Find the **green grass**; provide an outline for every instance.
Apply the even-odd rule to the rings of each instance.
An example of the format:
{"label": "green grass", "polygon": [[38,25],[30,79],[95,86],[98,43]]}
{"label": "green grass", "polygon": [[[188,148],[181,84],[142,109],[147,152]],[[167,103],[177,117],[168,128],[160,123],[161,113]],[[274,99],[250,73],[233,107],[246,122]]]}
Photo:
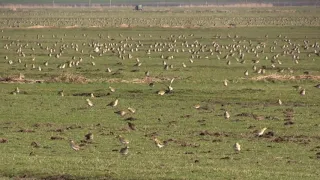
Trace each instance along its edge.
{"label": "green grass", "polygon": [[[167,0],[163,1],[153,0],[130,0],[132,1],[126,0],[112,0],[112,2],[116,3],[121,2],[132,3],[130,2],[137,3],[141,3],[148,2],[146,3],[155,2],[183,2],[188,3],[191,1],[183,0]],[[261,1],[257,0],[210,0],[206,1],[204,0],[200,0],[196,2],[203,2],[205,5],[205,2],[222,3],[245,3],[243,2],[252,3],[261,3]],[[2,0],[2,3],[44,3],[42,4],[48,3],[52,3],[52,0],[30,0],[26,1],[20,0]],[[87,3],[90,1],[88,0],[54,0],[55,3]],[[91,3],[109,3],[109,1],[105,0],[91,0]],[[278,1],[272,0],[264,0],[263,3],[274,3]],[[287,3],[294,2],[301,2],[298,0],[286,0],[285,2]]]}
{"label": "green grass", "polygon": [[[312,87],[319,83],[320,72],[319,63],[319,47],[311,47],[320,40],[319,28],[311,26],[271,26],[256,27],[218,28],[161,28],[157,27],[115,28],[49,28],[45,29],[3,28],[0,34],[0,76],[2,80],[0,84],[0,137],[9,141],[0,145],[0,177],[6,179],[18,178],[77,179],[252,179],[315,179],[320,176],[319,145],[320,138],[319,127],[319,89]],[[94,141],[85,145],[81,151],[75,151],[70,148],[68,140],[72,139],[79,143],[89,131],[94,134]],[[86,77],[87,81],[71,83],[51,81],[61,75]],[[116,136],[120,134],[130,140],[128,156],[123,156],[119,152],[122,147]],[[156,135],[161,140],[170,140],[164,148],[158,149],[152,140],[152,135]],[[162,96],[157,95],[157,91],[165,89],[173,77],[173,92]],[[77,61],[81,56],[84,60],[77,66],[60,69],[56,67],[71,61]],[[121,117],[113,112],[133,107],[138,112]],[[37,80],[43,83],[24,83],[11,81],[20,74],[24,74],[26,80],[33,82]],[[298,65],[292,59],[292,55],[283,55],[284,50],[298,54],[295,45],[300,51]],[[277,75],[282,78],[291,77],[298,78],[293,80],[270,79],[254,80],[269,75]],[[92,44],[101,44],[106,52],[100,55],[94,52]],[[273,136],[256,137],[256,132],[267,126],[266,134],[272,132]],[[129,130],[126,118],[133,117],[137,130]],[[245,53],[245,64],[237,61],[239,48]],[[278,54],[282,64],[274,63],[276,67],[271,68],[271,58]],[[266,65],[266,74],[258,74],[251,69],[255,65],[258,69]],[[233,146],[235,142],[240,142],[242,149],[240,153],[234,153]],[[306,96],[301,96],[294,85],[299,85],[306,90]],[[115,108],[106,105],[119,97],[119,105]],[[86,98],[90,98],[95,106],[88,108],[86,103]],[[164,71],[163,60],[174,67]],[[120,59],[118,50],[125,45],[125,51],[120,50],[126,59]],[[283,125],[292,113],[292,125]],[[226,110],[231,114],[230,119],[226,120],[223,115]],[[162,43],[155,48],[161,48],[162,52],[153,52],[156,43]],[[236,52],[230,52],[232,44],[238,45]],[[219,44],[220,54],[216,52],[213,43]],[[135,66],[137,57],[143,64],[139,67]],[[108,86],[116,87],[116,92],[110,93]],[[162,59],[161,55],[175,57],[169,60]],[[39,148],[32,147],[31,142],[38,142]],[[150,81],[145,76],[145,71],[150,71]],[[156,81],[153,88],[147,84],[152,80]],[[59,90],[64,90],[64,98],[58,95]],[[259,57],[255,56],[251,49],[257,49]],[[226,88],[222,83],[225,79],[230,83]],[[12,94],[17,86],[20,90],[19,94]],[[300,78],[308,71],[309,79]],[[57,15],[60,9],[48,11]],[[51,48],[55,50],[50,58],[48,55]],[[244,70],[249,70],[249,76],[244,76]],[[201,104],[200,110],[193,108],[197,104]],[[20,46],[25,58],[18,53]],[[282,99],[283,105],[278,105],[277,100]],[[61,137],[61,140],[52,140],[52,137]],[[61,51],[60,59],[54,56]],[[112,69],[111,73],[105,72],[108,67]],[[150,12],[152,17],[160,12]],[[256,65],[252,60],[261,60]],[[308,49],[303,47],[307,41]],[[95,98],[88,97],[91,92]],[[69,15],[77,12],[70,10]],[[32,14],[38,10],[29,10]],[[271,53],[270,47],[276,47]],[[129,52],[134,58],[128,58]],[[294,21],[300,20],[296,15]],[[49,17],[56,18],[52,13]],[[138,17],[145,18],[141,13]],[[228,59],[223,58],[229,53]],[[183,68],[182,62],[188,67]],[[73,18],[65,14],[66,18]],[[131,51],[137,47],[138,51]],[[284,69],[283,74],[278,71]],[[38,70],[39,65],[43,71]],[[147,54],[149,48],[151,53]]]}

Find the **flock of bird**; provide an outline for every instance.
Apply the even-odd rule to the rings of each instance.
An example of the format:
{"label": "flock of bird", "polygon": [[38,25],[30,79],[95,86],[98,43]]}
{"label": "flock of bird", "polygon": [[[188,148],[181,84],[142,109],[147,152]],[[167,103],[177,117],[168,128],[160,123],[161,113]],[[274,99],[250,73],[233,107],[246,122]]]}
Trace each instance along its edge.
{"label": "flock of bird", "polygon": [[[111,55],[116,56],[119,60],[119,65],[126,63],[126,59],[134,59],[134,52],[145,52],[145,56],[151,57],[152,54],[161,54],[159,58],[162,62],[161,68],[165,71],[169,71],[177,66],[180,68],[186,68],[190,65],[202,60],[225,61],[226,65],[230,66],[234,63],[244,64],[250,61],[253,65],[252,68],[254,73],[266,75],[267,71],[281,73],[287,72],[292,74],[294,70],[289,67],[284,68],[283,64],[287,63],[291,60],[295,65],[302,61],[308,61],[320,56],[320,46],[318,42],[311,42],[306,38],[301,45],[299,42],[294,42],[285,36],[279,35],[273,39],[269,39],[267,34],[264,40],[256,41],[242,39],[238,35],[232,36],[228,34],[224,39],[221,35],[216,35],[214,41],[210,43],[200,43],[201,38],[195,39],[193,34],[187,35],[171,35],[165,38],[159,37],[168,40],[164,42],[156,42],[149,44],[139,40],[138,41],[133,37],[129,37],[119,34],[121,40],[117,42],[111,37],[98,34],[100,40],[106,39],[107,42],[83,42],[82,46],[77,43],[72,42],[68,44],[64,42],[65,34],[59,41],[49,45],[45,45],[41,40],[45,35],[37,35],[37,39],[35,44],[22,41],[18,39],[14,40],[8,37],[3,36],[1,38],[11,42],[4,45],[4,49],[10,51],[15,51],[16,56],[5,55],[4,58],[10,66],[19,66],[24,63],[24,70],[31,70],[45,71],[51,64],[55,64],[58,69],[68,69],[87,66],[89,63],[92,66],[99,66],[94,60],[96,56],[101,57],[107,55]],[[117,138],[123,147],[118,151],[125,156],[129,153],[129,140],[118,134]],[[156,93],[162,96],[173,92],[173,83],[176,78],[169,78],[170,82],[165,89],[160,89]],[[179,55],[179,52],[189,54],[189,59],[179,65],[175,64],[174,58],[174,54]],[[50,60],[39,63],[37,55],[36,48],[40,49],[41,53],[46,53]],[[157,148],[164,148],[167,144],[154,136],[152,139]],[[128,106],[127,110],[116,111],[121,117],[128,113],[137,113],[134,108]],[[82,148],[72,140],[70,140],[70,145],[73,150],[77,151]],[[148,62],[141,62],[138,56],[135,61],[134,67],[140,67]],[[241,150],[241,146],[237,141],[233,146],[235,152],[239,153]],[[86,103],[89,108],[94,108],[94,103],[90,98],[86,98]],[[122,70],[115,70],[110,66],[104,70],[108,73],[116,73]],[[120,103],[118,98],[108,104],[110,107],[115,107]],[[66,54],[67,51],[72,51],[80,56],[79,57],[73,56],[69,59]],[[298,87],[300,95],[306,95],[306,88]],[[227,119],[231,118],[229,111],[224,111],[224,118]],[[257,133],[257,136],[262,136],[267,128],[265,127]],[[93,134],[90,133],[85,136],[87,140],[93,140]],[[222,82],[224,86],[229,86],[229,80],[226,79]],[[218,42],[223,41],[227,38],[232,43],[226,44]],[[247,68],[244,72],[244,77],[249,76],[250,72]],[[16,94],[21,93],[18,87],[11,93]],[[131,130],[136,128],[133,123],[128,123]],[[146,70],[145,77],[150,77],[151,72]],[[83,50],[89,47],[91,50],[86,54]],[[58,92],[59,96],[64,96],[64,90]],[[115,92],[116,88],[109,87],[110,92]],[[198,104],[193,107],[198,109],[202,106]],[[282,101],[278,98],[278,104],[282,106]],[[154,86],[154,82],[150,82],[148,86]],[[53,39],[57,39],[57,35],[52,35]],[[92,92],[89,97],[94,98],[94,94]],[[84,39],[89,35],[83,34]],[[24,79],[23,74],[18,77]],[[320,88],[320,84],[314,87]],[[143,36],[138,33],[138,37]],[[150,34],[149,38],[153,38]],[[192,39],[192,43],[188,38]],[[264,65],[259,66],[259,63]]]}

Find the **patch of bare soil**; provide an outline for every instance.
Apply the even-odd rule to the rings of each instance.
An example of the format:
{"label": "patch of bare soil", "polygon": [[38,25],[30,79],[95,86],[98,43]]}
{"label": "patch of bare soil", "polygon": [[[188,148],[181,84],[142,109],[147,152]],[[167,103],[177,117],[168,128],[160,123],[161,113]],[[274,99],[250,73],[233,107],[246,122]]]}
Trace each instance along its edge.
{"label": "patch of bare soil", "polygon": [[268,75],[258,76],[252,78],[252,80],[261,81],[265,80],[269,81],[273,81],[277,80],[281,81],[298,80],[320,80],[320,76],[314,75],[300,75],[296,76],[288,75],[272,74]]}
{"label": "patch of bare soil", "polygon": [[26,79],[25,80],[24,76],[8,76],[6,77],[0,77],[0,83],[41,83],[44,81],[42,80]]}
{"label": "patch of bare soil", "polygon": [[[143,84],[147,84],[161,82],[169,81],[173,78],[171,77],[151,77],[141,78],[127,79],[127,80],[119,78],[112,78],[106,79],[102,78],[96,79],[88,79],[84,76],[70,73],[64,73],[62,74],[50,77],[49,79],[37,79],[39,80],[32,79],[28,79],[23,76],[24,77],[18,76],[17,76],[0,77],[0,83],[52,83],[58,82],[69,83],[79,83],[84,84],[90,82],[100,82],[119,83],[126,83]],[[179,79],[179,77],[175,77],[175,79]],[[103,93],[102,96],[104,96]]]}
{"label": "patch of bare soil", "polygon": [[301,135],[297,136],[282,136],[276,137],[270,141],[279,143],[284,142],[291,142],[301,144],[308,144],[313,140],[311,139],[315,140],[318,138],[316,137],[312,137]]}
{"label": "patch of bare soil", "polygon": [[129,28],[131,26],[127,24],[122,24],[118,27],[123,28]]}
{"label": "patch of bare soil", "polygon": [[65,74],[61,74],[58,76],[53,77],[46,82],[56,82],[73,83],[87,83],[88,81],[88,79],[83,76],[79,75],[77,75],[69,73],[63,73]]}
{"label": "patch of bare soil", "polygon": [[74,26],[68,26],[64,27],[65,29],[78,28],[80,26],[76,25],[72,25]]}
{"label": "patch of bare soil", "polygon": [[26,28],[29,29],[38,29],[49,28],[53,28],[53,26],[47,26],[37,25],[35,26],[30,26]]}

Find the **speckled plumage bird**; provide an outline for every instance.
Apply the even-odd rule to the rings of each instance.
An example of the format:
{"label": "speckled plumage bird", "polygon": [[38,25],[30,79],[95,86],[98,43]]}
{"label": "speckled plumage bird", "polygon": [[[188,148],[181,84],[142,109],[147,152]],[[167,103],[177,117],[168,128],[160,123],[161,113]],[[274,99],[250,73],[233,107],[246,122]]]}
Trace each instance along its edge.
{"label": "speckled plumage bird", "polygon": [[64,95],[64,91],[62,90],[58,92],[59,95],[63,97]]}
{"label": "speckled plumage bird", "polygon": [[110,85],[109,88],[111,92],[115,92],[115,88],[111,87]]}
{"label": "speckled plumage bird", "polygon": [[300,95],[304,96],[305,94],[306,96],[306,91],[307,90],[303,89],[300,91]]}
{"label": "speckled plumage bird", "polygon": [[20,93],[20,89],[17,87],[16,87],[15,91],[18,95]]}
{"label": "speckled plumage bird", "polygon": [[116,111],[115,113],[120,115],[121,116],[125,116],[127,113],[127,111],[121,110],[120,111]]}
{"label": "speckled plumage bird", "polygon": [[157,94],[162,96],[163,95],[166,93],[164,90],[161,90],[157,92]]}
{"label": "speckled plumage bird", "polygon": [[235,148],[233,149],[237,152],[235,153],[239,153],[241,151],[241,147],[239,143],[237,143],[239,142],[235,143],[233,147]]}
{"label": "speckled plumage bird", "polygon": [[129,144],[129,140],[126,139],[120,135],[117,136],[117,137],[120,143],[124,145],[128,145]]}
{"label": "speckled plumage bird", "polygon": [[80,150],[80,146],[76,144],[75,143],[73,140],[70,140],[70,145],[72,149],[76,151]]}
{"label": "speckled plumage bird", "polygon": [[123,147],[125,148],[121,148],[119,152],[121,153],[119,154],[126,155],[129,153],[129,149],[128,151],[129,147],[127,146]]}
{"label": "speckled plumage bird", "polygon": [[118,105],[119,101],[117,98],[116,100],[111,102],[110,104],[109,102],[109,106],[116,107]]}
{"label": "speckled plumage bird", "polygon": [[93,106],[93,103],[89,100],[91,99],[86,99],[88,106],[91,107]]}
{"label": "speckled plumage bird", "polygon": [[257,136],[260,136],[258,137],[262,136],[267,128],[266,127],[262,129],[258,132]]}
{"label": "speckled plumage bird", "polygon": [[128,127],[132,130],[136,130],[136,127],[134,123],[128,122]]}
{"label": "speckled plumage bird", "polygon": [[162,143],[159,139],[158,139],[155,137],[153,137],[153,140],[157,147],[160,148],[164,147],[163,141]]}
{"label": "speckled plumage bird", "polygon": [[249,74],[248,70],[247,69],[244,73],[245,76],[248,76]]}
{"label": "speckled plumage bird", "polygon": [[94,137],[92,133],[89,133],[85,135],[85,139],[88,140],[93,140],[93,136]]}
{"label": "speckled plumage bird", "polygon": [[225,119],[229,119],[230,117],[230,113],[229,115],[228,111],[225,111],[224,114]]}
{"label": "speckled plumage bird", "polygon": [[193,106],[195,109],[200,109],[201,105],[199,104],[197,104]]}
{"label": "speckled plumage bird", "polygon": [[228,80],[225,79],[223,83],[225,85],[223,86],[228,86]]}
{"label": "speckled plumage bird", "polygon": [[127,108],[131,113],[135,113],[137,111],[133,108],[129,107]]}

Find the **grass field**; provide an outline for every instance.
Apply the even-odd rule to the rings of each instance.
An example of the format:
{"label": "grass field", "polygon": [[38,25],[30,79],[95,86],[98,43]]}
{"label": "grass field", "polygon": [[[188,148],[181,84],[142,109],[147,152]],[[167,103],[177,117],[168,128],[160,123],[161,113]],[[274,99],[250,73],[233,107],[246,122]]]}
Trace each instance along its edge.
{"label": "grass field", "polygon": [[[266,9],[245,9],[246,13],[241,16],[229,14],[224,20],[241,25],[229,28],[227,23],[214,27],[209,27],[210,19],[202,18],[211,15],[222,17],[218,11],[208,12],[207,8],[192,9],[193,18],[201,20],[207,26],[197,27],[191,22],[192,28],[181,27],[192,17],[186,12],[184,17],[179,9],[171,9],[172,14],[163,14],[163,23],[153,22],[153,27],[146,27],[146,19],[153,18],[162,13],[156,10],[138,14],[129,13],[116,15],[116,11],[108,11],[116,22],[109,26],[96,20],[96,15],[106,16],[97,11],[89,22],[72,28],[65,27],[76,25],[70,22],[80,14],[89,19],[90,10],[78,9],[50,9],[45,11],[37,9],[22,9],[16,12],[1,9],[0,54],[0,101],[0,178],[5,179],[160,179],[316,179],[320,174],[320,135],[319,88],[315,87],[320,81],[320,36],[317,9],[311,7],[307,14],[306,8],[269,8],[274,12],[269,15],[290,19],[291,23],[269,25]],[[124,155],[118,152],[126,146],[118,142],[118,134],[129,140],[128,154]],[[118,20],[129,18],[138,19],[134,27],[116,27],[126,23]],[[240,26],[245,23],[241,18],[254,17],[254,12],[263,14],[248,26]],[[68,143],[72,138],[81,148],[75,152]],[[153,137],[163,141],[164,147],[158,149]],[[236,152],[233,146],[237,141],[241,146],[241,152]],[[90,132],[94,135],[93,140],[85,140],[85,135]],[[227,12],[239,12],[241,8],[226,8]],[[116,99],[120,100],[116,107],[107,105]],[[63,25],[55,25],[55,19],[62,19]],[[175,28],[162,25],[179,22]],[[17,21],[24,26],[12,26],[12,21]],[[263,127],[267,128],[262,136],[257,135]],[[307,21],[302,21],[297,12],[303,14]],[[156,93],[162,90],[166,93],[162,96]],[[86,99],[90,100],[94,106],[89,106]],[[175,14],[184,21],[177,21]],[[128,107],[135,109],[134,113],[129,111]],[[101,23],[100,27],[89,27]],[[109,87],[115,88],[115,92],[111,92]],[[231,117],[225,117],[226,110]],[[37,17],[39,11],[44,15]],[[304,89],[306,95],[300,95]],[[309,20],[316,24],[308,24]],[[44,21],[48,24],[38,23]]]}
{"label": "grass field", "polygon": [[[132,2],[136,3],[140,3],[149,2],[147,3],[154,2],[184,2],[188,3],[191,1],[183,0],[136,0],[113,0],[111,1],[115,3],[124,2],[130,3]],[[204,2],[223,3],[260,3],[263,1],[257,0],[206,0],[200,0],[196,2],[201,2],[206,3]],[[20,0],[2,0],[1,3],[23,3],[21,4],[28,3],[40,3],[38,4],[45,3],[51,3],[54,1],[50,0],[26,0],[28,1]],[[54,0],[55,3],[89,3],[89,0]],[[109,0],[91,0],[91,3],[109,3]],[[274,0],[264,0],[263,3],[275,3],[280,2],[282,1]],[[285,0],[286,3],[295,2],[301,2],[301,0]]]}

